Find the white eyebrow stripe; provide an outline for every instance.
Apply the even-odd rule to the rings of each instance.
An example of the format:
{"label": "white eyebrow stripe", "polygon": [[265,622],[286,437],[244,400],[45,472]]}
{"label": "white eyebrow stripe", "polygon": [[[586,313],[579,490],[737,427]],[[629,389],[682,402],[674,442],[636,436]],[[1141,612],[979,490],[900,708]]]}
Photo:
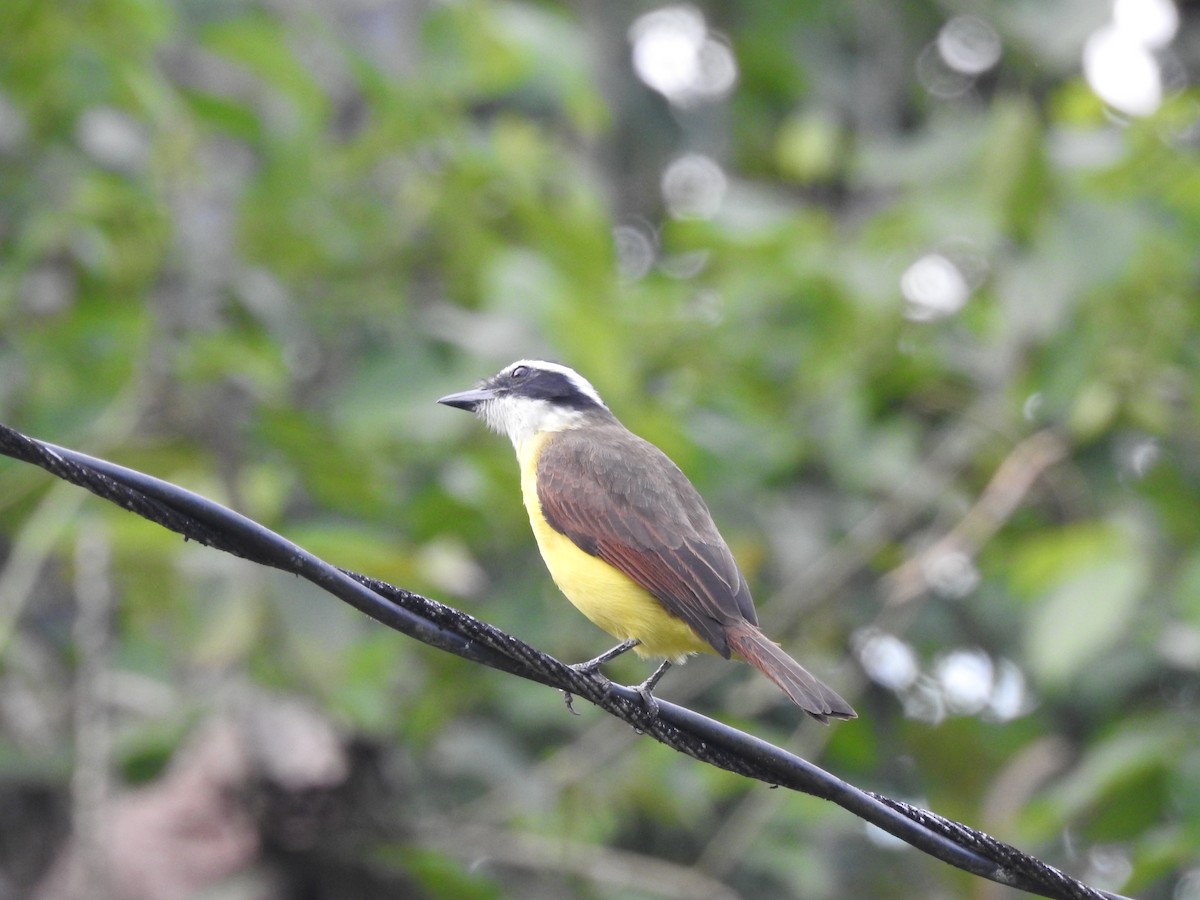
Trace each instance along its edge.
{"label": "white eyebrow stripe", "polygon": [[532,368],[556,372],[566,376],[579,391],[587,396],[599,405],[607,409],[606,405],[592,384],[575,370],[561,364],[540,360],[521,359],[513,363],[503,371],[510,372],[515,368],[522,365]]}

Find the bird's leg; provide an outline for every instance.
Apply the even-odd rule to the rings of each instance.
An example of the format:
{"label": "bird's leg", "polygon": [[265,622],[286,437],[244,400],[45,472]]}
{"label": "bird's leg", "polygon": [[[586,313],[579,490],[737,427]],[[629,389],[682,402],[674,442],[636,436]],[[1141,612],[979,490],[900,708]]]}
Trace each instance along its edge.
{"label": "bird's leg", "polygon": [[635,689],[642,699],[651,717],[657,717],[659,709],[657,700],[653,697],[652,690],[671,666],[670,660],[664,660],[662,664],[644,681],[639,685]]}
{"label": "bird's leg", "polygon": [[[639,643],[635,638],[625,641],[594,658],[586,662],[572,665],[569,667],[582,674],[589,675],[595,672],[605,663],[627,652]],[[573,714],[577,714],[573,707],[573,695],[568,691],[562,691],[568,710]]]}
{"label": "bird's leg", "polygon": [[640,643],[636,638],[625,641],[594,658],[586,662],[572,665],[571,668],[583,674],[589,674],[595,671],[604,664],[629,651]]}

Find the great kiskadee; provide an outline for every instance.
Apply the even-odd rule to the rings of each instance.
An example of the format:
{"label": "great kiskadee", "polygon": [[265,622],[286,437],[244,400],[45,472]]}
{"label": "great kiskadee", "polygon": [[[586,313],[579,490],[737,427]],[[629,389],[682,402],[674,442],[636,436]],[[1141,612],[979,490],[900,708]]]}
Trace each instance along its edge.
{"label": "great kiskadee", "polygon": [[490,428],[511,438],[519,461],[523,498],[540,551],[556,584],[576,608],[607,633],[624,642],[581,667],[590,670],[632,648],[641,657],[664,657],[664,663],[639,689],[651,709],[656,709],[650,691],[669,666],[701,651],[742,658],[779,686],[791,700],[820,722],[857,715],[841,697],[786,654],[760,630],[749,588],[701,496],[680,469],[658,448],[627,430],[608,409],[593,386],[573,369],[549,362],[521,359],[474,388],[440,398],[439,403],[474,412]]}

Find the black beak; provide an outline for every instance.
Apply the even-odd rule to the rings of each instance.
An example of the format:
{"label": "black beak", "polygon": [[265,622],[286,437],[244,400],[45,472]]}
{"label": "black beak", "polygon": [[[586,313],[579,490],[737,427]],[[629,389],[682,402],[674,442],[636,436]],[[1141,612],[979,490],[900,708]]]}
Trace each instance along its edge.
{"label": "black beak", "polygon": [[437,403],[469,411],[474,411],[478,405],[494,396],[494,391],[487,388],[479,388],[452,394],[440,398]]}

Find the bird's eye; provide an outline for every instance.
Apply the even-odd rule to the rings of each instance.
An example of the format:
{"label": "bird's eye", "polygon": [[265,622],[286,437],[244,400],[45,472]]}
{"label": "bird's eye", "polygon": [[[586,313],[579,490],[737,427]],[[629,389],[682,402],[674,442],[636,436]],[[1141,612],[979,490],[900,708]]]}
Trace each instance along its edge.
{"label": "bird's eye", "polygon": [[511,372],[509,376],[515,379],[520,379],[527,375],[529,371],[528,367],[523,365],[515,367]]}

